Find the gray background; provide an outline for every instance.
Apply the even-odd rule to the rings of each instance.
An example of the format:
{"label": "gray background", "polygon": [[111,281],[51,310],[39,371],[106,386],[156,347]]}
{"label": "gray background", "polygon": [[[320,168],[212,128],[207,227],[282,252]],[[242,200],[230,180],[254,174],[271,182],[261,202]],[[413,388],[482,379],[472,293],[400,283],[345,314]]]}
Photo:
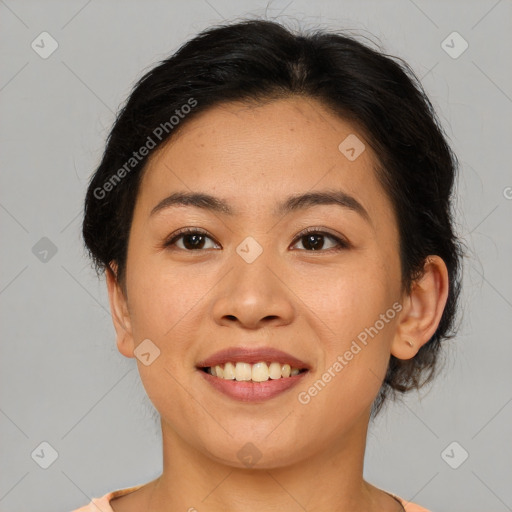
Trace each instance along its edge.
{"label": "gray background", "polygon": [[[447,345],[445,370],[430,388],[388,408],[370,429],[365,474],[372,483],[436,511],[512,511],[511,461],[512,385],[511,358],[512,300],[510,216],[512,206],[511,143],[511,2],[506,0],[458,1],[272,1],[195,0],[186,2],[42,1],[0,0],[1,48],[0,104],[1,168],[0,218],[2,238],[2,263],[0,271],[0,296],[2,336],[0,423],[0,511],[68,511],[112,490],[146,482],[161,474],[161,440],[133,360],[117,353],[104,282],[97,279],[84,255],[80,235],[81,208],[88,177],[97,164],[117,108],[141,73],[202,29],[214,23],[243,16],[264,15],[307,27],[348,28],[362,35],[375,36],[389,53],[403,57],[422,79],[462,164],[457,193],[457,230],[471,250],[465,262],[459,336]],[[58,49],[45,60],[30,45],[45,30],[58,42]],[[453,59],[440,44],[455,30],[470,44],[465,52]],[[52,454],[43,444],[44,457],[38,455],[42,441],[50,444],[59,456],[46,470],[40,467]],[[454,39],[452,52],[462,49],[462,39]]]}

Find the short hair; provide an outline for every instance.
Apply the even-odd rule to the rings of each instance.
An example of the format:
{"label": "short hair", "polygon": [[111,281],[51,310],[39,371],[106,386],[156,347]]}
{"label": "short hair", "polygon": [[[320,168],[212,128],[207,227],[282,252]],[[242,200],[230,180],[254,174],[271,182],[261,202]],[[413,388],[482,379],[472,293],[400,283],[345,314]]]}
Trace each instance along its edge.
{"label": "short hair", "polygon": [[[410,292],[413,284],[421,275],[428,255],[439,255],[447,265],[449,280],[448,298],[437,329],[429,341],[410,360],[400,360],[391,355],[386,375],[372,409],[372,416],[376,415],[387,397],[422,387],[433,378],[441,341],[455,336],[454,321],[460,289],[460,267],[463,254],[461,241],[454,235],[451,199],[458,162],[448,143],[433,107],[419,81],[407,63],[342,33],[319,30],[295,32],[276,22],[256,19],[219,25],[205,30],[181,46],[173,55],[157,64],[138,81],[118,114],[108,138],[102,159],[91,179],[86,195],[82,233],[87,249],[99,274],[115,261],[118,282],[124,283],[128,239],[136,198],[146,162],[151,154],[201,112],[225,102],[238,101],[258,104],[277,99],[297,96],[317,100],[341,118],[358,125],[377,156],[376,175],[392,203],[398,224],[402,290]],[[144,156],[135,153],[151,139],[153,148]]]}

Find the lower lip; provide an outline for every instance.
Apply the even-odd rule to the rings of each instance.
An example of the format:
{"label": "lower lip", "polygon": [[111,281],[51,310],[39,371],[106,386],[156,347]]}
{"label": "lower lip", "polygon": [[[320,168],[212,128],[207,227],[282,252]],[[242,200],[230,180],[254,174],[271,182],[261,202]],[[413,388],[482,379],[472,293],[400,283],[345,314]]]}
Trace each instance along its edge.
{"label": "lower lip", "polygon": [[198,370],[205,380],[217,390],[233,399],[245,402],[259,402],[273,398],[297,385],[308,372],[306,371],[294,376],[268,380],[263,382],[241,381],[223,379],[212,375],[201,370]]}

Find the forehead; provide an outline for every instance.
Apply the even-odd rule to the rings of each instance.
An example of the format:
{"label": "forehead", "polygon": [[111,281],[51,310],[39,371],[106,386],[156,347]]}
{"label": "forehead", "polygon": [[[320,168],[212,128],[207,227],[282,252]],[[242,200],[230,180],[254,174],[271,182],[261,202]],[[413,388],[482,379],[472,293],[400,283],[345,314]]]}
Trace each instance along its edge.
{"label": "forehead", "polygon": [[360,128],[334,114],[314,99],[294,97],[255,105],[234,102],[221,104],[195,115],[167,142],[149,160],[140,191],[141,200],[154,203],[175,189],[215,194],[230,199],[234,209],[241,211],[274,208],[276,204],[270,202],[275,195],[284,196],[322,189],[342,190],[346,193],[357,197],[372,217],[378,215],[379,205],[389,210],[389,203],[375,173],[377,159]]}

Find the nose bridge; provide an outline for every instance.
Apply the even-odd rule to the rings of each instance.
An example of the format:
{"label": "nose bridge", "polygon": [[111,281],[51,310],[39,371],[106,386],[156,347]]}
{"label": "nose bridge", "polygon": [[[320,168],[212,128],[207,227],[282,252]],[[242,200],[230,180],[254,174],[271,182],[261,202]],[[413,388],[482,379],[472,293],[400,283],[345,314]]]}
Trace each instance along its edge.
{"label": "nose bridge", "polygon": [[213,310],[214,320],[218,323],[225,324],[229,322],[237,321],[245,327],[250,328],[266,325],[271,321],[277,324],[285,324],[291,322],[294,312],[291,293],[281,279],[279,279],[272,250],[266,249],[258,249],[254,240],[247,238],[238,247],[232,258],[233,267],[221,284],[214,300]]}

